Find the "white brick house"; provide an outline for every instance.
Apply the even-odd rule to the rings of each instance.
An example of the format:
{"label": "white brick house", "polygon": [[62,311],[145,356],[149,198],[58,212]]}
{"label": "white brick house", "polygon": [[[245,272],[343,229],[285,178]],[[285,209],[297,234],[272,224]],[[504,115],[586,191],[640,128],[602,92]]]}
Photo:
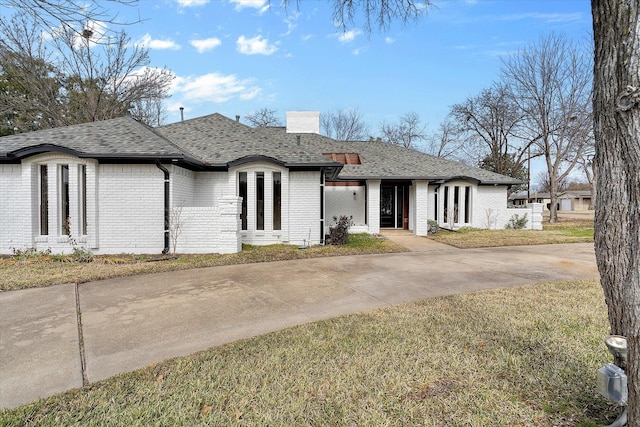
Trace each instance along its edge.
{"label": "white brick house", "polygon": [[128,117],[8,136],[0,138],[0,255],[30,248],[70,253],[74,244],[97,253],[156,253],[176,250],[183,253],[213,252],[230,253],[241,251],[242,243],[257,244],[287,243],[296,245],[321,244],[334,216],[347,215],[353,216],[353,231],[377,233],[387,228],[405,228],[420,236],[427,233],[428,219],[447,227],[503,228],[513,212],[522,215],[526,210],[507,210],[507,189],[517,180],[381,142],[341,142],[319,135],[319,114],[315,112],[296,112],[288,115],[288,127],[253,128],[216,114],[151,129]]}

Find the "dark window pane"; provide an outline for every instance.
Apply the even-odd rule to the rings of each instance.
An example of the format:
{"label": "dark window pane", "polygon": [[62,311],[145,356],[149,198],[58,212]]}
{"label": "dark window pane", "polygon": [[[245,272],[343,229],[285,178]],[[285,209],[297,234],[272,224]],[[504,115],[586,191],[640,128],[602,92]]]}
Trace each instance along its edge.
{"label": "dark window pane", "polygon": [[264,230],[264,172],[257,172],[256,175],[256,230]]}
{"label": "dark window pane", "polygon": [[81,193],[82,201],[81,199],[82,213],[82,234],[87,236],[87,198],[86,175],[86,166],[81,164],[80,169],[81,189]]}
{"label": "dark window pane", "polygon": [[273,230],[281,230],[281,172],[274,172],[273,175]]}
{"label": "dark window pane", "polygon": [[443,204],[444,206],[443,216],[444,216],[443,220],[446,224],[450,222],[449,217],[449,205],[448,207],[449,201],[449,186],[444,186]]}
{"label": "dark window pane", "polygon": [[459,191],[460,187],[458,186],[454,186],[454,223],[459,223]]}
{"label": "dark window pane", "polygon": [[40,168],[40,235],[48,235],[48,172],[47,165],[41,165]]}
{"label": "dark window pane", "polygon": [[247,230],[247,172],[239,172],[239,191],[238,195],[242,198],[241,219],[242,226],[242,230]]}
{"label": "dark window pane", "polygon": [[470,222],[470,187],[466,185],[465,189],[465,193],[464,197],[465,203],[465,216],[464,220],[465,224]]}

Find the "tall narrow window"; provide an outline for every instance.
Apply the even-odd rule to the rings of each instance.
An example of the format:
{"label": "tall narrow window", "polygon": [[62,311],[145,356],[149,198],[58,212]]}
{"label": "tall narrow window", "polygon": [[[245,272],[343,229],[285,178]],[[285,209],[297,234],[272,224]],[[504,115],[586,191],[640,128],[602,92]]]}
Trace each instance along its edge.
{"label": "tall narrow window", "polygon": [[454,223],[459,223],[459,198],[460,194],[459,193],[460,187],[458,186],[454,186]]}
{"label": "tall narrow window", "polygon": [[273,230],[281,230],[281,172],[274,172],[273,175]]}
{"label": "tall narrow window", "polygon": [[438,204],[438,188],[436,188],[434,192],[434,220],[437,222],[439,220],[438,213],[439,209]]}
{"label": "tall narrow window", "polygon": [[40,168],[40,235],[48,235],[48,170],[47,165],[41,165]]}
{"label": "tall narrow window", "polygon": [[257,172],[256,175],[256,230],[264,230],[264,172]]}
{"label": "tall narrow window", "polygon": [[443,204],[444,204],[443,216],[443,220],[446,224],[450,222],[449,215],[449,202],[448,204],[449,196],[449,186],[444,186]]}
{"label": "tall narrow window", "polygon": [[470,187],[468,186],[464,186],[465,190],[464,199],[465,207],[464,220],[465,224],[470,222]]}
{"label": "tall narrow window", "polygon": [[68,235],[70,234],[70,223],[69,200],[69,165],[60,165],[60,189],[59,193],[60,201],[60,224],[61,234]]}
{"label": "tall narrow window", "polygon": [[248,207],[247,200],[247,172],[239,172],[239,185],[238,194],[242,199],[241,216],[242,230],[247,230],[247,205]]}
{"label": "tall narrow window", "polygon": [[79,171],[80,187],[80,192],[79,190],[80,198],[80,202],[81,216],[80,214],[81,222],[81,234],[87,236],[87,200],[86,171],[86,165],[80,165]]}

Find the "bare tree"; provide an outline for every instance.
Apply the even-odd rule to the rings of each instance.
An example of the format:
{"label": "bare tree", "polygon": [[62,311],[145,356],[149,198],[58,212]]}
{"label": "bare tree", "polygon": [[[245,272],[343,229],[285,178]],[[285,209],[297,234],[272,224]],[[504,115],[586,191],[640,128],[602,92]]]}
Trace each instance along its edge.
{"label": "bare tree", "polygon": [[538,42],[530,45],[518,53],[510,56],[503,60],[502,73],[506,83],[511,87],[513,98],[522,114],[522,121],[520,125],[521,137],[534,145],[544,158],[550,178],[550,195],[551,201],[550,222],[557,221],[557,204],[558,182],[565,178],[575,166],[582,152],[584,128],[591,118],[591,73],[592,67],[584,49],[570,43],[564,36],[552,34],[541,38]]}
{"label": "bare tree", "polygon": [[460,156],[460,152],[464,152],[464,148],[460,140],[460,133],[457,126],[450,116],[448,116],[441,122],[437,131],[429,135],[426,139],[427,143],[425,149],[426,153],[437,157],[461,160],[466,156]]}
{"label": "bare tree", "polygon": [[[351,0],[347,1],[337,0],[333,0],[333,21],[339,23],[344,29],[349,24],[353,24],[361,14],[364,20],[363,27],[367,32],[371,32],[374,28],[387,29],[393,21],[399,21],[406,23],[413,21],[423,16],[431,5],[433,4],[431,0]],[[294,0],[284,0],[285,5]]]}
{"label": "bare tree", "polygon": [[321,126],[324,135],[337,140],[344,141],[356,141],[365,140],[369,135],[369,130],[361,114],[357,108],[352,108],[348,109],[339,109],[326,113],[321,116]]}
{"label": "bare tree", "polygon": [[62,126],[64,122],[59,121],[58,108],[58,94],[62,91],[63,78],[57,69],[50,62],[52,53],[44,42],[39,29],[25,15],[17,15],[8,21],[0,20],[0,83],[4,89],[0,91],[0,114],[9,129],[3,133],[10,133],[35,130],[44,127],[51,127]]}
{"label": "bare tree", "polygon": [[161,102],[166,99],[173,76],[167,69],[148,68],[149,54],[145,48],[132,45],[129,37],[123,32],[118,33],[113,43],[94,45],[90,37],[83,37],[71,30],[60,30],[54,34],[53,43],[49,47],[42,45],[42,35],[36,24],[24,13],[9,21],[0,23],[0,53],[2,61],[2,74],[18,86],[13,92],[2,94],[7,110],[23,112],[22,124],[17,124],[18,130],[53,127],[117,117],[127,113],[153,126],[161,122],[162,113]]}
{"label": "bare tree", "polygon": [[640,427],[640,3],[636,0],[621,0],[613,2],[604,0],[592,0],[592,10],[595,46],[594,103],[595,167],[598,173],[595,221],[595,253],[608,310],[611,333],[626,336],[628,341],[628,364],[625,370],[628,377],[628,426]]}
{"label": "bare tree", "polygon": [[416,148],[417,143],[425,139],[425,133],[426,127],[422,125],[419,115],[413,111],[402,115],[397,123],[389,123],[383,122],[380,126],[380,132],[383,136],[382,138],[384,142],[402,146],[406,148]]}
{"label": "bare tree", "polygon": [[112,11],[113,5],[137,6],[138,0],[59,0],[53,1],[31,0],[0,0],[0,8],[26,13],[39,28],[49,30],[55,30],[59,28],[73,31],[77,34],[86,36],[88,31],[93,33],[97,30],[107,38],[113,31],[110,27],[114,25],[129,25],[140,21],[139,17],[134,21],[124,21],[119,19],[118,14]]}
{"label": "bare tree", "polygon": [[253,127],[263,127],[278,126],[282,126],[282,123],[278,117],[276,111],[265,107],[254,112],[246,115],[244,119]]}
{"label": "bare tree", "polygon": [[590,204],[589,209],[594,209],[597,195],[597,181],[598,175],[594,160],[595,152],[595,142],[593,138],[593,134],[592,129],[585,138],[585,141],[582,152],[578,160],[577,164],[584,174],[589,186],[591,203]]}
{"label": "bare tree", "polygon": [[513,163],[524,167],[528,150],[523,149],[521,140],[515,137],[514,130],[521,123],[522,115],[509,90],[505,85],[495,84],[491,87],[483,90],[477,96],[469,97],[464,103],[452,105],[450,116],[465,139],[465,146],[467,150],[476,154],[476,162],[491,166],[492,171],[504,175],[508,175],[514,171]]}
{"label": "bare tree", "polygon": [[[537,183],[537,189],[541,192],[550,193],[551,187],[550,179],[548,171],[542,170],[537,173],[535,178]],[[558,181],[557,188],[558,192],[562,192],[567,190],[569,185],[566,177],[563,179]]]}

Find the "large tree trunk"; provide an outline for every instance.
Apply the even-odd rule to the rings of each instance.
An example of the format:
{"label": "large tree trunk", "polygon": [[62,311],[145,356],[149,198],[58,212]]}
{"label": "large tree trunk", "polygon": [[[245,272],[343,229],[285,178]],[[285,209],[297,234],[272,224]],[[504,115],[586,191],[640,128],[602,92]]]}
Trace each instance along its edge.
{"label": "large tree trunk", "polygon": [[592,0],[595,47],[594,106],[596,151],[597,189],[595,238],[596,257],[608,310],[612,333],[626,336],[628,340],[629,358],[627,373],[629,380],[629,426],[640,426],[640,78],[640,5],[638,0]]}

